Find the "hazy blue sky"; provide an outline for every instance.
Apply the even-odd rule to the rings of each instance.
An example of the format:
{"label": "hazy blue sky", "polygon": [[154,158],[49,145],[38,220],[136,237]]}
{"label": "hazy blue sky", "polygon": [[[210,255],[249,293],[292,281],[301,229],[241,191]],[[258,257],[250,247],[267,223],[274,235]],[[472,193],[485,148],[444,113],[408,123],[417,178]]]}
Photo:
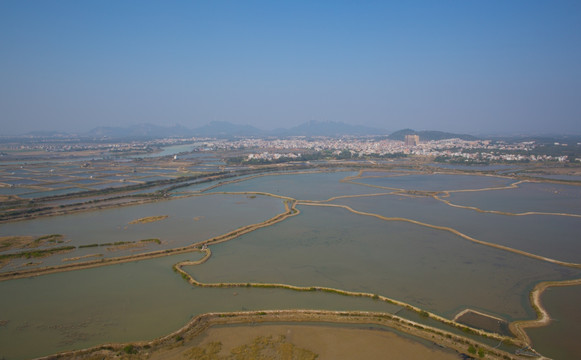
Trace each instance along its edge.
{"label": "hazy blue sky", "polygon": [[347,122],[395,130],[406,128],[470,132],[581,133],[581,1],[534,0],[380,1],[128,1],[0,0],[0,134],[20,133],[32,130],[57,130],[84,131],[99,125],[127,125],[145,122],[196,127],[213,120],[255,125],[261,128],[289,127],[310,120]]}

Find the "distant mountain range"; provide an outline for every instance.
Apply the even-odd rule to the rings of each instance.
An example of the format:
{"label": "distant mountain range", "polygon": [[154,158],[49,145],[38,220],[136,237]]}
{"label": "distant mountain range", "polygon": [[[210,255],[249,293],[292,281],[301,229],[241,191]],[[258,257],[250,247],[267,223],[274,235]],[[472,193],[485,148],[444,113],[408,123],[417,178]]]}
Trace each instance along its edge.
{"label": "distant mountain range", "polygon": [[98,127],[93,129],[86,133],[78,135],[99,138],[159,138],[179,136],[190,136],[191,130],[183,126],[179,125],[168,127],[161,126],[150,124],[139,124],[126,127]]}
{"label": "distant mountain range", "polygon": [[329,137],[347,135],[361,136],[366,135],[387,135],[389,132],[385,130],[358,125],[351,125],[340,122],[326,122],[310,121],[289,129],[280,129],[276,135],[281,136],[327,136]]}
{"label": "distant mountain range", "polygon": [[221,138],[244,137],[257,137],[274,136],[278,137],[295,136],[325,136],[329,137],[349,135],[361,136],[364,135],[388,135],[389,131],[358,125],[351,125],[339,122],[326,122],[310,121],[291,128],[281,128],[270,131],[265,131],[249,125],[242,125],[225,122],[213,121],[201,127],[192,129],[179,125],[167,127],[149,124],[142,124],[125,127],[97,127],[84,134],[79,134],[83,136],[103,138],[152,138],[177,136],[184,137],[214,137]]}
{"label": "distant mountain range", "polygon": [[[97,127],[85,133],[76,135],[96,139],[133,139],[179,137],[203,137],[224,138],[247,137],[287,137],[291,136],[322,137],[336,137],[349,135],[354,136],[363,136],[367,135],[387,138],[395,140],[404,140],[406,134],[416,134],[420,136],[420,140],[438,140],[452,138],[458,138],[466,140],[476,140],[475,136],[435,131],[417,131],[410,129],[401,130],[391,134],[386,130],[359,125],[352,125],[340,122],[328,122],[310,121],[291,128],[281,128],[269,131],[262,130],[253,126],[234,124],[227,122],[213,121],[203,126],[191,129],[181,125],[165,126],[150,124],[141,124],[122,127]],[[40,137],[67,136],[63,133],[48,132],[27,133],[26,136]]]}

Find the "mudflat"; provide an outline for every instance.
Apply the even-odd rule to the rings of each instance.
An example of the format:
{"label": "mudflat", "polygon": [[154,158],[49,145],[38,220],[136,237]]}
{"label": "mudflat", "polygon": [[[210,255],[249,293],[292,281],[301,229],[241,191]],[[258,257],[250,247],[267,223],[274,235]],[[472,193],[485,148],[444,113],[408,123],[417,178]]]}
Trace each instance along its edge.
{"label": "mudflat", "polygon": [[162,360],[187,359],[192,352],[193,348],[203,349],[207,355],[209,349],[218,341],[221,345],[220,351],[216,353],[214,358],[219,359],[229,358],[232,350],[245,345],[250,346],[260,337],[270,337],[270,344],[284,344],[283,348],[288,348],[291,344],[296,350],[301,350],[305,353],[318,355],[317,359],[352,359],[356,358],[373,359],[400,359],[421,360],[425,359],[444,360],[458,359],[458,353],[453,350],[439,348],[397,334],[391,331],[386,330],[319,325],[291,324],[277,325],[256,325],[216,326],[210,328],[192,339],[186,339],[181,345],[162,348],[152,353],[150,359],[155,360]]}

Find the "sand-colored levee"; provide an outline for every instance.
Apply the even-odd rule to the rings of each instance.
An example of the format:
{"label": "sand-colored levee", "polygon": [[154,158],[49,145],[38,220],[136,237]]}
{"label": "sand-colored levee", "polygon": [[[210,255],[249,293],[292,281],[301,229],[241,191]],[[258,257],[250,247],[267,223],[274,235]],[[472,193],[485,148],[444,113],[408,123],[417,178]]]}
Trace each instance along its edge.
{"label": "sand-colored levee", "polygon": [[317,359],[323,360],[376,359],[396,360],[400,359],[419,360],[429,359],[438,360],[455,360],[459,358],[457,352],[426,344],[404,337],[393,332],[379,329],[329,326],[330,325],[309,325],[297,323],[297,324],[242,325],[233,326],[211,327],[197,337],[171,349],[164,348],[154,352],[150,356],[150,360],[184,360],[193,347],[205,349],[210,344],[219,342],[221,346],[220,356],[228,356],[231,350],[251,343],[258,337],[271,337],[276,340],[283,336],[287,343],[308,351],[317,355]]}
{"label": "sand-colored levee", "polygon": [[[374,217],[386,221],[401,221],[438,230],[446,231],[472,242],[562,266],[581,268],[581,264],[560,261],[505,246],[478,240],[449,227],[433,225],[406,218],[390,217],[359,211],[348,206],[328,203],[333,200],[343,198],[390,195],[419,196],[430,196],[451,206],[471,210],[515,216],[534,215],[581,216],[576,214],[529,212],[517,214],[483,210],[454,204],[438,196],[441,192],[448,196],[450,192],[486,191],[506,189],[513,189],[526,180],[517,181],[506,186],[477,189],[438,191],[417,191],[363,184],[353,181],[361,177],[362,169],[357,176],[347,177],[340,181],[390,190],[379,194],[342,195],[321,201],[298,201],[294,198],[262,192],[226,192],[202,193],[221,186],[264,176],[284,175],[280,174],[261,174],[219,183],[208,187],[188,196],[205,196],[213,194],[251,194],[272,196],[284,200],[285,212],[263,222],[242,227],[225,234],[181,248],[125,257],[95,261],[0,275],[0,280],[39,275],[52,272],[65,271],[149,258],[191,251],[200,251],[199,246],[204,246],[205,256],[200,260],[177,263],[174,267],[190,284],[201,287],[239,287],[278,288],[296,291],[322,291],[350,296],[367,297],[399,305],[419,314],[452,326],[466,328],[470,333],[502,341],[508,341],[522,346],[532,344],[524,329],[549,324],[550,318],[540,300],[543,291],[550,286],[569,286],[581,284],[581,279],[556,282],[545,282],[537,284],[530,295],[532,306],[537,312],[537,319],[510,323],[510,329],[516,335],[516,339],[464,326],[450,320],[400,301],[376,294],[353,292],[324,287],[301,287],[285,284],[233,283],[204,284],[199,282],[191,275],[183,270],[184,266],[200,265],[210,258],[212,252],[205,246],[229,241],[249,232],[275,224],[299,213],[296,205],[338,207],[358,215]],[[512,355],[474,341],[462,336],[452,334],[426,325],[383,313],[342,312],[299,310],[287,311],[241,312],[221,314],[205,314],[197,317],[183,329],[149,343],[167,345],[171,336],[181,336],[192,331],[197,334],[206,331],[205,339],[213,336],[231,340],[236,336],[228,334],[228,328],[207,328],[219,324],[264,322],[271,321],[307,321],[366,324],[371,323],[390,327],[422,338],[460,352],[466,352],[468,343],[484,349],[489,358],[519,358]],[[327,342],[347,344],[350,338],[374,337],[370,334],[366,336],[353,335],[353,329],[338,329],[326,340],[319,337],[318,349],[328,358],[340,358],[336,349],[320,347]],[[275,325],[279,328],[259,327],[249,327],[245,334],[276,334],[287,325]],[[315,345],[316,333],[304,338],[295,336],[291,339],[294,345],[307,348]],[[370,357],[377,355],[373,348],[388,350],[380,345],[371,345],[371,340],[360,340],[354,347],[371,347]],[[131,224],[141,224],[163,220],[168,216],[159,216],[134,220]],[[170,349],[162,346],[159,359],[173,359]],[[389,348],[394,349],[403,347],[402,339],[382,341],[395,341]],[[439,358],[440,353],[416,358]],[[291,325],[302,326],[305,332],[314,331],[305,325]],[[192,344],[203,344],[203,340],[190,340]],[[348,354],[349,346],[339,352]],[[425,345],[412,342],[415,347]],[[224,351],[236,345],[227,345]],[[410,352],[405,358],[413,358]],[[145,346],[143,341],[137,346]]]}

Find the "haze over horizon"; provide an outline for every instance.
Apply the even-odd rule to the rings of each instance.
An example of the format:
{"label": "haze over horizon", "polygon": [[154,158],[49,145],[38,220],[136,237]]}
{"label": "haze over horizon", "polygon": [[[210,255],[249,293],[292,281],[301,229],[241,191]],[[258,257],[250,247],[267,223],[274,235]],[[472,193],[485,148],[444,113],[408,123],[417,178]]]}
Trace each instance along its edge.
{"label": "haze over horizon", "polygon": [[250,125],[267,130],[292,127],[311,120],[345,122],[396,131],[405,128],[437,130],[472,134],[495,133],[540,133],[581,134],[581,1],[408,1],[404,2],[290,1],[214,1],[208,2],[96,1],[80,2],[72,0],[32,2],[5,0],[0,3],[0,136],[39,130],[83,132],[98,126],[124,126],[146,123],[168,126],[179,124],[193,129],[215,120]]}

